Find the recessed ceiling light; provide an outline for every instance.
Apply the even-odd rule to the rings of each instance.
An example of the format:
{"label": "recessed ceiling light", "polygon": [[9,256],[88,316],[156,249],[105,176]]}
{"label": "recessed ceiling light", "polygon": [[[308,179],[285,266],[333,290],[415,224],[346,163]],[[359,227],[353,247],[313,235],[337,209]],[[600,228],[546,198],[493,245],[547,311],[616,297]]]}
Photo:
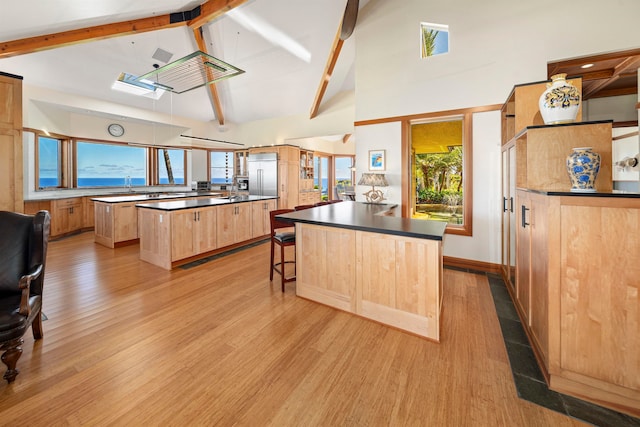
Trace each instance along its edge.
{"label": "recessed ceiling light", "polygon": [[585,69],[593,67],[595,65],[592,63],[587,63],[589,64],[585,64],[580,67],[583,69]]}

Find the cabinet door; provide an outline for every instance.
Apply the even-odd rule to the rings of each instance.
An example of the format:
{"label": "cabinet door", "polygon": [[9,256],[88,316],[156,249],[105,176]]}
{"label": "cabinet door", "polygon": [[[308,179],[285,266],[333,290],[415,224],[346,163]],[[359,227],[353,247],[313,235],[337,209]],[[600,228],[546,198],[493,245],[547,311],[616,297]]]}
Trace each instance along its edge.
{"label": "cabinet door", "polygon": [[516,288],[517,303],[525,318],[527,325],[530,318],[530,281],[531,243],[531,228],[530,224],[531,218],[531,207],[529,197],[527,193],[519,191],[517,194],[518,206],[517,218],[518,216],[517,235]]}
{"label": "cabinet door", "polygon": [[216,226],[217,246],[221,248],[233,244],[235,241],[235,212],[236,204],[230,204],[228,205],[222,205],[217,207]]}
{"label": "cabinet door", "polygon": [[209,208],[205,208],[198,210],[196,218],[197,219],[194,237],[197,253],[202,253],[217,249],[216,228],[216,209],[214,206]]}
{"label": "cabinet door", "polygon": [[100,241],[101,237],[112,242],[113,238],[113,210],[111,204],[97,202],[99,203],[94,203],[94,211],[95,227],[94,232],[96,237],[96,241]]}
{"label": "cabinet door", "polygon": [[94,201],[92,201],[90,197],[84,197],[83,200],[83,228],[94,228],[95,224],[95,216]]}
{"label": "cabinet door", "polygon": [[194,239],[194,229],[196,222],[197,213],[193,210],[184,210],[182,211],[175,211],[171,213],[171,260],[174,261],[189,257],[196,254],[196,247]]}
{"label": "cabinet door", "polygon": [[69,207],[69,213],[68,231],[72,231],[81,230],[84,225],[84,216],[82,202],[80,201],[76,203]]}
{"label": "cabinet door", "polygon": [[543,358],[548,364],[548,331],[549,327],[548,314],[549,281],[548,274],[549,256],[548,243],[549,235],[548,228],[549,224],[547,219],[548,211],[547,203],[548,197],[534,194],[530,196],[531,213],[530,220],[531,225],[530,240],[530,307],[529,328],[538,348],[543,353]]}
{"label": "cabinet door", "polygon": [[234,243],[246,241],[252,238],[252,203],[240,203],[236,204],[235,219],[235,239]]}
{"label": "cabinet door", "polygon": [[135,207],[135,203],[121,203],[113,205],[115,230],[115,242],[121,242],[136,239],[138,238],[137,221],[137,208]]}
{"label": "cabinet door", "polygon": [[265,225],[265,218],[263,212],[266,206],[265,202],[261,201],[252,203],[252,237],[256,238],[264,235]]}

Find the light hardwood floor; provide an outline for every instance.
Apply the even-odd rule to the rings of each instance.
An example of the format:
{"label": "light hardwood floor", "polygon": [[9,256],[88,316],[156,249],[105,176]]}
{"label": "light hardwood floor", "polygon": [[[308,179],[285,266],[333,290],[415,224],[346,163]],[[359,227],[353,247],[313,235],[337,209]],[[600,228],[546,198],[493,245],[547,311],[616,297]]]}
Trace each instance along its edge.
{"label": "light hardwood floor", "polygon": [[44,313],[50,318],[44,322],[44,339],[35,344],[30,334],[25,337],[24,354],[17,364],[21,371],[13,385],[0,384],[0,424],[34,426],[69,425],[128,425],[369,426],[404,425],[427,426],[568,426],[582,423],[517,398],[488,283],[484,276],[445,270],[442,342],[438,344],[296,297],[295,282],[287,284],[286,294],[280,292],[280,280],[268,281],[269,245],[264,244],[185,270],[168,271],[138,260],[138,245],[112,250],[93,243],[93,233],[86,233],[50,243],[45,285]]}

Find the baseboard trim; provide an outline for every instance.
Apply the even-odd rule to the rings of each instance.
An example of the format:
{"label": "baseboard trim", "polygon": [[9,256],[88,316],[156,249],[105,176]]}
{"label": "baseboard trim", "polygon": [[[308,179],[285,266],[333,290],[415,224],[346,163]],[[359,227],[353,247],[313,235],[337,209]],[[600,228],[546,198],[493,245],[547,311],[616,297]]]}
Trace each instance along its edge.
{"label": "baseboard trim", "polygon": [[443,256],[443,262],[444,266],[457,268],[474,270],[489,273],[501,274],[501,266],[498,264],[489,263],[480,261],[464,259],[446,256]]}

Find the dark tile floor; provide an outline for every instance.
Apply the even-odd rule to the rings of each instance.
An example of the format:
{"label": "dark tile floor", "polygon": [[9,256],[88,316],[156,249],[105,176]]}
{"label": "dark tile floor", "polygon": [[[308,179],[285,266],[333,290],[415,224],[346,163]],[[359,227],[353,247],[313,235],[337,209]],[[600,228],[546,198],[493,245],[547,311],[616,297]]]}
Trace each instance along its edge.
{"label": "dark tile floor", "polygon": [[640,427],[640,419],[616,412],[606,408],[553,391],[548,388],[536,361],[534,354],[520,321],[503,279],[498,275],[461,269],[470,273],[485,274],[488,278],[510,363],[514,380],[519,397],[523,399],[569,416],[597,426],[608,427]]}

